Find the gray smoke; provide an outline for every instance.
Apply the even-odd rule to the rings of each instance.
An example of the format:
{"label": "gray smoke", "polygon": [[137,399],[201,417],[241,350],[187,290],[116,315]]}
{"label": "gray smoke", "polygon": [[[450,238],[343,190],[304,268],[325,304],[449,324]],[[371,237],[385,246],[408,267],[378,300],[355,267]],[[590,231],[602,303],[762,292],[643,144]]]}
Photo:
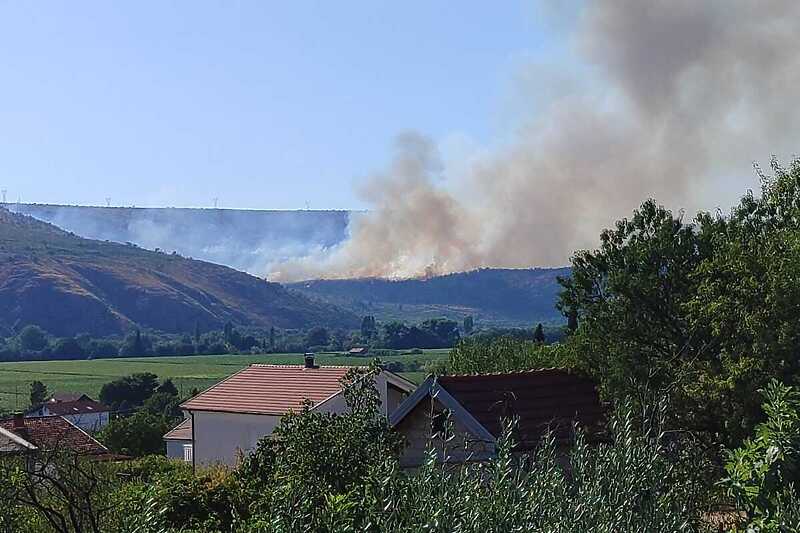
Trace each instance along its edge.
{"label": "gray smoke", "polygon": [[[794,100],[800,86],[800,3],[793,0],[644,1],[640,0],[596,0],[583,7],[572,41],[574,78],[565,83],[562,74],[554,81],[534,65],[520,77],[539,81],[532,86],[530,107],[538,112],[504,149],[459,166],[458,177],[442,165],[436,145],[418,133],[400,135],[395,159],[363,192],[372,209],[351,222],[349,240],[326,251],[275,266],[270,277],[277,279],[302,279],[316,277],[404,277],[471,269],[484,266],[513,267],[564,265],[574,250],[595,247],[600,230],[627,214],[649,196],[670,207],[691,210],[725,206],[754,184],[752,162],[795,154],[800,130],[800,108]],[[532,95],[555,94],[544,106]]]}

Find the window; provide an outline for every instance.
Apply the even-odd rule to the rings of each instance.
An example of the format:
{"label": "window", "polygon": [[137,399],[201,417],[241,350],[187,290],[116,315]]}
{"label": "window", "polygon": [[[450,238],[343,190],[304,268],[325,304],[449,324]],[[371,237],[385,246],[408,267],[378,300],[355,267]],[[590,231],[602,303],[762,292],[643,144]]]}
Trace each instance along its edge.
{"label": "window", "polygon": [[190,463],[193,462],[193,445],[191,444],[184,444],[183,447],[184,462]]}

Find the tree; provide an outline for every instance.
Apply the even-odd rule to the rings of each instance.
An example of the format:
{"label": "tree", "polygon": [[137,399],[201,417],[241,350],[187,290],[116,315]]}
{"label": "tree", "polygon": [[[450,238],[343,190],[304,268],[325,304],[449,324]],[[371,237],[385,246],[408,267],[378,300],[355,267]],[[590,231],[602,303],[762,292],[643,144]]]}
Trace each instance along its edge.
{"label": "tree", "polygon": [[136,329],[134,333],[127,336],[123,342],[119,350],[119,355],[124,356],[141,356],[148,355],[150,351],[150,341],[142,335],[139,329]]}
{"label": "tree", "polygon": [[18,340],[21,350],[26,351],[40,351],[47,347],[48,341],[46,333],[39,327],[35,325],[26,325],[20,332],[18,336]]}
{"label": "tree", "polygon": [[195,346],[199,346],[200,345],[201,337],[199,321],[195,321],[194,336],[194,342]]}
{"label": "tree", "polygon": [[463,320],[463,331],[465,336],[471,334],[474,328],[474,320],[472,316],[470,315],[471,316],[466,316]]}
{"label": "tree", "polygon": [[169,395],[178,396],[178,389],[174,384],[171,378],[168,378],[162,382],[155,390],[155,392],[160,393],[165,393]]}
{"label": "tree", "polygon": [[100,401],[111,407],[114,410],[122,410],[134,408],[143,405],[144,401],[152,395],[159,385],[157,376],[155,374],[144,372],[146,373],[136,373],[113,381],[103,385],[100,392]]}
{"label": "tree", "polygon": [[308,331],[306,338],[306,346],[310,347],[315,346],[327,346],[330,341],[330,337],[328,332],[326,328],[322,327],[315,327]]}
{"label": "tree", "polygon": [[374,316],[367,315],[363,317],[361,325],[361,336],[363,340],[368,341],[372,339],[377,333],[376,321]]}
{"label": "tree", "polygon": [[151,414],[164,417],[170,420],[181,418],[182,414],[179,406],[181,402],[177,394],[172,394],[165,392],[156,392],[146,400],[142,406],[142,410]]}
{"label": "tree", "polygon": [[153,454],[165,454],[163,435],[171,429],[170,420],[162,415],[155,415],[146,411],[140,411],[131,416],[114,419],[99,432],[97,438],[112,451],[125,455],[136,457]]}
{"label": "tree", "polygon": [[84,349],[74,337],[59,338],[53,345],[52,350],[53,355],[75,358],[83,357],[85,353]]}
{"label": "tree", "polygon": [[35,380],[30,383],[30,406],[36,406],[41,405],[47,398],[48,394],[48,390],[45,384],[37,380]]}
{"label": "tree", "polygon": [[540,322],[536,327],[534,331],[533,338],[534,341],[538,343],[545,343],[545,337],[543,329],[543,326]]}
{"label": "tree", "polygon": [[274,352],[275,350],[275,329],[274,327],[270,327],[269,334],[269,348],[270,352]]}

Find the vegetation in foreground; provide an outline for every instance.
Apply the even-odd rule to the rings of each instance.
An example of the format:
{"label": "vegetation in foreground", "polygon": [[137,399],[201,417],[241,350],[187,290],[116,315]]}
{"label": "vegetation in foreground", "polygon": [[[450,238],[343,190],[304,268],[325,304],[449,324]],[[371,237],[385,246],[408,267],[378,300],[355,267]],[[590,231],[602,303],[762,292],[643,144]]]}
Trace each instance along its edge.
{"label": "vegetation in foreground", "polygon": [[[562,365],[595,377],[612,409],[606,441],[588,443],[578,427],[572,445],[563,451],[547,438],[531,456],[514,454],[512,419],[495,460],[458,467],[436,462],[438,452],[447,452],[448,430],[444,430],[444,451],[431,447],[428,462],[418,471],[403,472],[396,457],[401,443],[375,409],[375,391],[356,379],[346,392],[351,414],[335,415],[306,411],[284,417],[273,438],[264,439],[235,471],[214,469],[192,474],[184,466],[153,459],[122,465],[108,465],[94,476],[70,475],[70,461],[59,479],[65,490],[7,460],[1,486],[8,505],[2,519],[14,531],[60,530],[57,523],[31,501],[31,492],[71,522],[64,531],[276,531],[601,531],[797,531],[800,527],[800,424],[799,295],[800,262],[800,163],[799,159],[786,168],[773,164],[774,176],[765,177],[762,198],[747,195],[729,216],[701,214],[688,223],[651,201],[601,236],[600,249],[575,254],[571,278],[564,280],[559,304],[569,323],[569,336],[552,346],[533,340],[475,338],[460,342],[438,372],[493,372]],[[102,512],[91,502],[104,502]]]}

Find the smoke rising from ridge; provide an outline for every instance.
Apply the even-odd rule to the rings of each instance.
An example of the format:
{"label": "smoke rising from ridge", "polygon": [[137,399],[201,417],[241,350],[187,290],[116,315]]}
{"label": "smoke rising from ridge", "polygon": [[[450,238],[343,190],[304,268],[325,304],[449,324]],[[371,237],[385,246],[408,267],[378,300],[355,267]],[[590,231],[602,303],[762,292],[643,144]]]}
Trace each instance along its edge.
{"label": "smoke rising from ridge", "polygon": [[800,1],[680,1],[602,0],[586,3],[571,40],[578,64],[572,90],[559,94],[560,86],[549,92],[557,95],[503,148],[476,160],[445,186],[439,179],[444,170],[434,143],[414,132],[399,136],[395,160],[363,190],[371,211],[351,222],[350,239],[325,253],[277,265],[270,277],[278,280],[372,276],[405,277],[486,267],[519,267],[565,265],[573,250],[594,247],[601,229],[628,214],[649,196],[672,208],[711,209],[708,197],[729,200],[744,192],[753,175],[752,162],[766,160],[773,154],[786,158],[797,152],[800,112],[795,96],[800,86]]}

